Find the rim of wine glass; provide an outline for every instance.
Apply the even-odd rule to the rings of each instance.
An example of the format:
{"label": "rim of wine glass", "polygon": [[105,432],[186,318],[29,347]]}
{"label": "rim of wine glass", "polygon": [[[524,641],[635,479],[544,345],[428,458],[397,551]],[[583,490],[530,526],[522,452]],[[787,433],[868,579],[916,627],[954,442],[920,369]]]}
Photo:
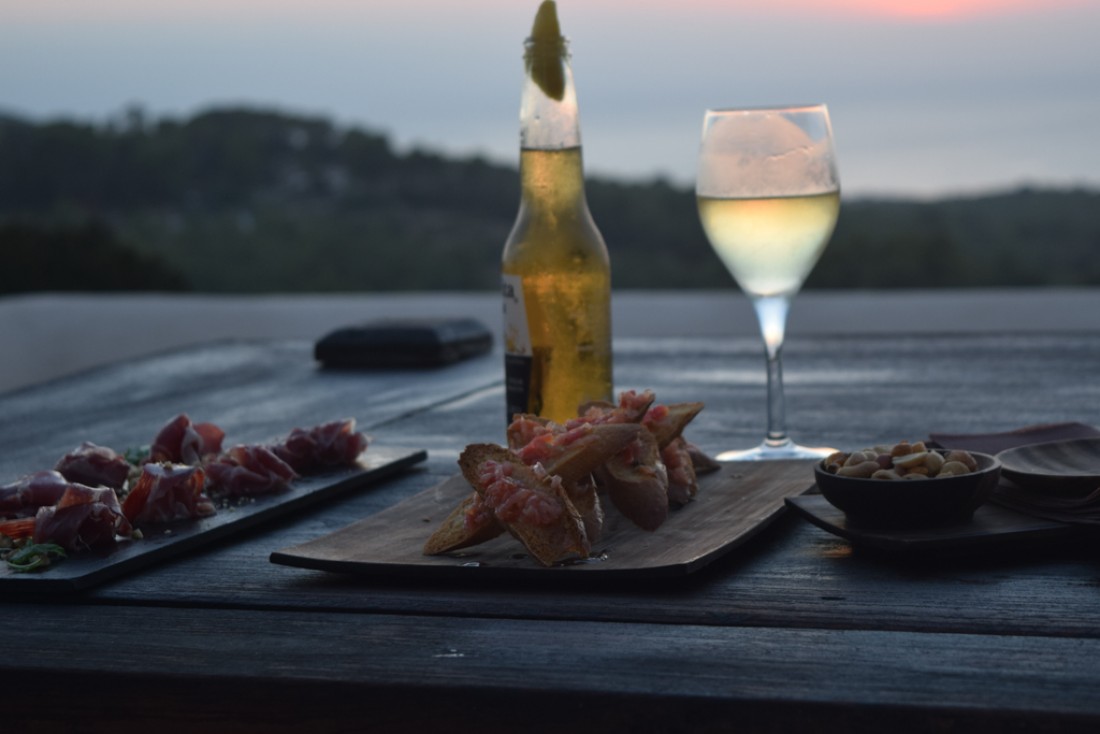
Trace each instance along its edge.
{"label": "rim of wine glass", "polygon": [[827,103],[803,103],[805,104],[744,106],[732,107],[706,108],[706,114],[726,114],[756,112],[774,112],[807,111],[818,109],[827,110]]}

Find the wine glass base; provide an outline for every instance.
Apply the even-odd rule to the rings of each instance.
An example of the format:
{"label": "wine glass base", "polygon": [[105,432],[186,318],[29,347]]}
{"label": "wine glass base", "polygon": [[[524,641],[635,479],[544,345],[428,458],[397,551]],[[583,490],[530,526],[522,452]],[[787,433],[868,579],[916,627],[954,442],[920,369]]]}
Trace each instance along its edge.
{"label": "wine glass base", "polygon": [[836,449],[825,447],[807,447],[796,444],[790,440],[779,442],[773,442],[766,440],[758,446],[747,450],[733,450],[720,453],[716,458],[720,461],[755,461],[823,459],[836,451]]}

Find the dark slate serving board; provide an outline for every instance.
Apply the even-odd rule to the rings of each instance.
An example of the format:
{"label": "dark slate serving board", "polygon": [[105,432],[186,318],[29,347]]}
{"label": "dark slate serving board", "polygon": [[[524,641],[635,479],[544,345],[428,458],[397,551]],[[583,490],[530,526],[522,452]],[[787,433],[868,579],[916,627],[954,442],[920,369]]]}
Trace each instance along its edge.
{"label": "dark slate serving board", "polygon": [[750,539],[784,511],[784,498],[802,493],[813,483],[810,462],[741,462],[724,464],[718,472],[702,476],[696,500],[673,513],[656,532],[645,532],[624,519],[613,507],[606,507],[607,521],[602,537],[593,545],[591,557],[584,561],[565,562],[546,569],[526,555],[522,544],[505,534],[485,544],[441,556],[424,556],[421,551],[424,542],[458,502],[472,490],[459,474],[382,512],[326,536],[271,554],[272,563],[331,572],[402,577],[535,579],[546,580],[587,576],[652,578],[684,576],[702,568]]}
{"label": "dark slate serving board", "polygon": [[287,492],[259,498],[252,502],[220,510],[212,517],[143,528],[144,539],[121,541],[110,551],[75,554],[43,570],[29,573],[14,572],[5,564],[0,564],[0,591],[70,592],[90,587],[139,570],[224,538],[229,538],[261,523],[287,516],[342,493],[376,483],[427,459],[425,450],[394,448],[373,444],[360,458],[358,466],[296,480]]}

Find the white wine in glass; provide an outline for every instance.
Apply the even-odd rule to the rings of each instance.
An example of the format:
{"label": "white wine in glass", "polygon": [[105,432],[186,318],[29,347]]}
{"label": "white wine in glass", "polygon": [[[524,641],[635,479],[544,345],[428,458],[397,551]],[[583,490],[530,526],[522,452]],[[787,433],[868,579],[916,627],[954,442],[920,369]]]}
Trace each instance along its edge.
{"label": "white wine in glass", "polygon": [[824,104],[797,107],[708,110],[705,115],[696,189],[700,218],[710,244],[753,305],[764,341],[767,365],[767,430],[763,442],[755,448],[720,453],[719,460],[803,459],[824,457],[833,449],[804,447],[793,443],[786,430],[781,354],[790,304],[821,255],[835,227],[841,200],[830,121]]}

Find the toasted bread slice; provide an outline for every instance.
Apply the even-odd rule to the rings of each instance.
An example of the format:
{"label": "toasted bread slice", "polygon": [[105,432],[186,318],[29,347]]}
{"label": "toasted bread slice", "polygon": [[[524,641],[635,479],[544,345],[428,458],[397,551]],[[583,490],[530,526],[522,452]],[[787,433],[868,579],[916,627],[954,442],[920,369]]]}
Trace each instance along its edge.
{"label": "toasted bread slice", "polygon": [[499,523],[488,508],[482,507],[482,500],[476,491],[471,491],[469,495],[448,515],[426,542],[423,549],[424,555],[436,555],[480,544],[500,535],[505,531],[505,527]]}
{"label": "toasted bread slice", "polygon": [[642,431],[628,447],[614,456],[598,469],[595,474],[599,483],[606,488],[611,501],[621,513],[641,528],[650,531],[655,530],[667,519],[669,507],[667,470],[661,460],[656,440],[649,431]]}
{"label": "toasted bread slice", "polygon": [[605,518],[604,510],[593,478],[589,476],[582,481],[570,484],[566,482],[565,487],[574,506],[580,514],[584,528],[586,537],[590,545],[598,541],[602,534]]}
{"label": "toasted bread slice", "polygon": [[698,491],[698,482],[692,459],[687,449],[687,443],[681,436],[661,449],[661,458],[667,470],[668,476],[668,499],[671,506],[683,506],[693,500]]}
{"label": "toasted bread slice", "polygon": [[702,451],[702,449],[685,439],[684,441],[688,454],[691,459],[696,475],[714,472],[721,468],[722,464]]}
{"label": "toasted bread slice", "polygon": [[516,453],[520,460],[529,465],[538,462],[550,474],[559,475],[565,483],[581,482],[598,467],[623,449],[645,429],[636,423],[599,424],[583,424],[557,435],[546,435],[538,437]]}
{"label": "toasted bread slice", "polygon": [[663,449],[682,434],[685,428],[704,407],[704,403],[700,402],[674,404],[663,406],[655,406],[650,409],[643,420],[643,424],[653,433],[657,441],[659,448]]}
{"label": "toasted bread slice", "polygon": [[544,480],[533,468],[522,463],[509,449],[491,444],[474,444],[466,447],[458,459],[463,474],[497,518],[527,549],[538,562],[547,566],[572,554],[587,557],[590,547],[581,516],[569,497],[560,478],[548,476]]}

